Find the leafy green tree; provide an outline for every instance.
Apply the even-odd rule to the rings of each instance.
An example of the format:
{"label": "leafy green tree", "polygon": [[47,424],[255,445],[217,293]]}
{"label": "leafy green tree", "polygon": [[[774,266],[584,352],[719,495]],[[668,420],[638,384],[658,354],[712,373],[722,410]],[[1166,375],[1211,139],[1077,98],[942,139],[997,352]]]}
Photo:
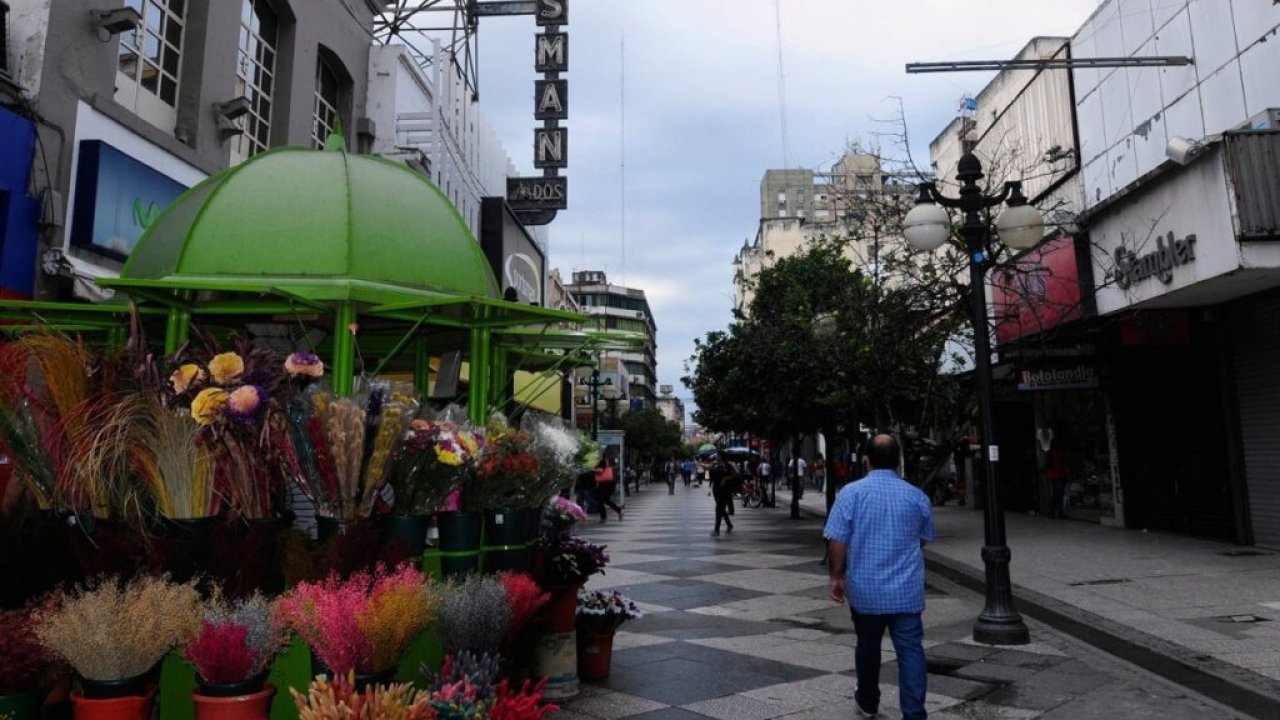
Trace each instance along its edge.
{"label": "leafy green tree", "polygon": [[683,439],[680,427],[667,419],[657,410],[650,407],[629,412],[622,419],[626,447],[631,451],[635,452],[638,459],[638,467],[645,467],[656,460],[667,458],[680,452],[683,445]]}

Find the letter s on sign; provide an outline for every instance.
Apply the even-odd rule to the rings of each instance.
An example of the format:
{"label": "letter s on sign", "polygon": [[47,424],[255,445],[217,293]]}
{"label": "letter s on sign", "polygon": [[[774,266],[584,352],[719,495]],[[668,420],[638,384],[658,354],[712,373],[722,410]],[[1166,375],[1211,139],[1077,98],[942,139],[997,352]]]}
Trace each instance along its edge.
{"label": "letter s on sign", "polygon": [[563,17],[564,13],[564,5],[562,0],[538,0],[539,4],[538,17],[543,20],[557,20]]}

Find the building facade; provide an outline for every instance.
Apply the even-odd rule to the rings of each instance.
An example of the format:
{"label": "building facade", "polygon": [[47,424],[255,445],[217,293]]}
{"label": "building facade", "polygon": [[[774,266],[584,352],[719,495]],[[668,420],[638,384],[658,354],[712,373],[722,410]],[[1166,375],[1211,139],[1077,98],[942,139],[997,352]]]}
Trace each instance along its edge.
{"label": "building facade", "polygon": [[685,405],[681,399],[671,394],[673,387],[664,385],[659,388],[662,393],[656,400],[656,406],[658,410],[667,421],[677,425],[683,434],[685,426]]}
{"label": "building facade", "polygon": [[656,323],[643,289],[612,285],[603,271],[579,271],[572,274],[572,281],[566,288],[589,319],[589,323],[598,329],[628,331],[643,334],[645,338],[644,349],[632,352],[620,352],[612,354],[621,364],[616,368],[620,376],[617,382],[632,407],[653,407],[657,396],[656,345]]}
{"label": "building facade", "polygon": [[32,163],[29,194],[40,201],[36,244],[24,254],[36,260],[27,282],[10,294],[41,299],[104,298],[92,279],[118,273],[133,246],[162,207],[190,186],[261,151],[280,145],[320,145],[341,125],[350,150],[368,149],[372,128],[364,120],[371,27],[380,3],[319,0],[303,3],[292,0],[12,0],[9,4],[8,80],[0,88],[0,101],[35,125],[39,162]]}

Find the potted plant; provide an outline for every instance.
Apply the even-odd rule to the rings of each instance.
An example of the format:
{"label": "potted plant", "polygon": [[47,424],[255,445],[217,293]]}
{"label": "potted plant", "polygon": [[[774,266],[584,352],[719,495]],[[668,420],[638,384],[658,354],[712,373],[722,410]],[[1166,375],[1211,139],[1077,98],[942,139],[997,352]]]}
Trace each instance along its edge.
{"label": "potted plant", "polygon": [[578,590],[590,576],[603,571],[609,560],[605,546],[592,543],[581,537],[563,532],[547,532],[538,540],[538,549],[541,557],[539,583],[551,593],[552,597],[543,614],[544,631],[564,633],[574,630]]}
{"label": "potted plant", "polygon": [[127,582],[114,578],[98,580],[67,593],[55,606],[37,613],[37,635],[43,643],[77,672],[81,687],[71,695],[77,717],[146,718],[155,692],[155,672],[166,654],[189,637],[198,626],[202,603],[193,582],[178,584],[158,577],[143,575]]}
{"label": "potted plant", "polygon": [[302,582],[277,602],[277,617],[298,635],[311,647],[316,674],[345,675],[352,672],[358,685],[389,681],[400,658],[417,635],[435,620],[440,598],[421,571],[406,563],[391,572],[380,567],[371,572],[357,572],[344,580],[334,573],[321,583]]}
{"label": "potted plant", "polygon": [[[393,464],[389,481],[394,493],[393,512],[384,518],[386,536],[406,541],[410,555],[420,556],[423,552],[431,514],[445,507],[450,498],[459,488],[465,471],[474,460],[481,447],[481,438],[466,427],[445,419],[431,420],[418,418],[410,422],[397,458]],[[442,542],[454,551],[456,532],[442,533]]]}
{"label": "potted plant", "polygon": [[41,691],[51,686],[58,663],[55,658],[36,636],[36,615],[38,608],[34,608],[0,611],[0,700],[0,717],[6,717],[10,720],[32,720],[39,716],[38,709],[42,700]]}
{"label": "potted plant", "polygon": [[184,657],[195,667],[197,688],[193,695],[196,718],[206,718],[255,720],[267,717],[275,689],[265,682],[270,664],[283,647],[285,635],[274,613],[274,604],[259,593],[228,604],[217,600],[205,609],[199,629],[184,649]]}
{"label": "potted plant", "polygon": [[600,679],[608,676],[610,669],[613,638],[616,631],[623,623],[642,617],[643,613],[631,599],[616,591],[584,590],[578,593],[577,616],[579,675],[585,679]]}

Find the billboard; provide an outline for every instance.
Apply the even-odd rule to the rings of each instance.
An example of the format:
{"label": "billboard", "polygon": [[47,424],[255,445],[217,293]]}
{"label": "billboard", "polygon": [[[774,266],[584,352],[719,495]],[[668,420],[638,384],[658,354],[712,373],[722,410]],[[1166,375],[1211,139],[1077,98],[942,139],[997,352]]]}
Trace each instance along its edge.
{"label": "billboard", "polygon": [[167,205],[186,190],[187,186],[156,170],[100,140],[82,140],[79,145],[76,192],[71,231],[71,244],[122,261],[126,259],[142,235]]}
{"label": "billboard", "polygon": [[481,200],[480,240],[482,248],[503,290],[504,298],[528,304],[543,305],[545,300],[546,284],[546,260],[543,252],[502,197],[486,197]]}
{"label": "billboard", "polygon": [[993,310],[998,344],[1006,344],[1082,317],[1082,293],[1075,238],[1071,236],[1062,236],[1048,241],[1016,258],[1010,267],[997,269],[991,275]]}

